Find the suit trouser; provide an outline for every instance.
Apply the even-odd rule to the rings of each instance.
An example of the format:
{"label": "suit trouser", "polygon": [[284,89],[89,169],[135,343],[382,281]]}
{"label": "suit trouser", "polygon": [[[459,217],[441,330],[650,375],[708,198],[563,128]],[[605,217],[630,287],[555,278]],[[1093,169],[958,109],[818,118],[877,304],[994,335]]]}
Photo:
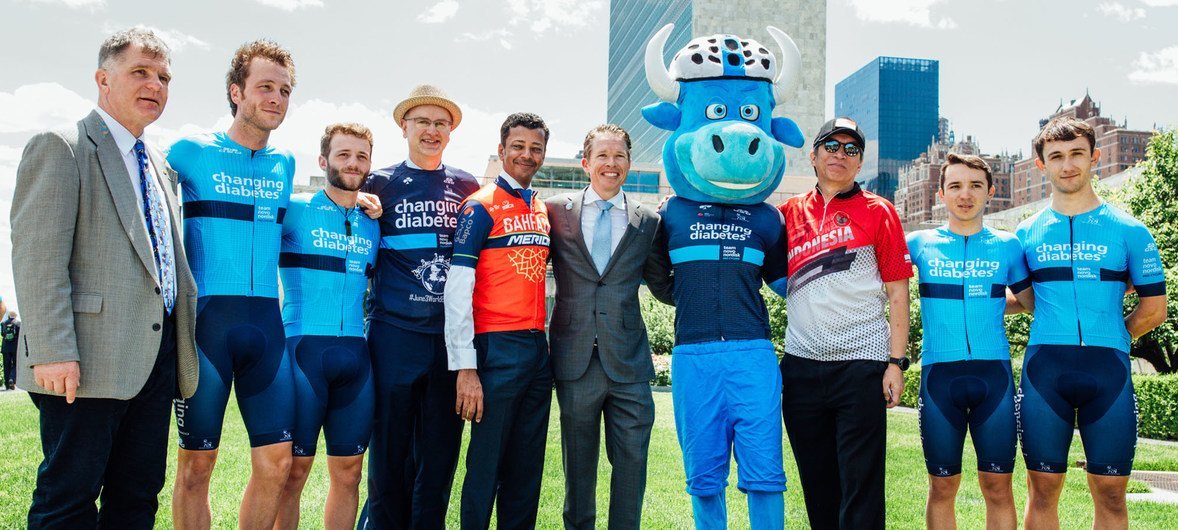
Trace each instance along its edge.
{"label": "suit trouser", "polygon": [[[161,344],[152,371],[140,393],[128,400],[78,397],[73,404],[67,404],[64,397],[34,393],[29,394],[39,411],[41,440],[44,459],[38,469],[36,486],[28,517],[28,528],[35,529],[117,528],[122,529],[153,528],[158,504],[157,495],[164,485],[172,398],[176,396],[177,381],[175,324],[173,317],[166,317],[161,332]],[[101,507],[96,509],[95,499],[101,499]],[[86,368],[82,366],[83,381]]]}
{"label": "suit trouser", "polygon": [[461,525],[463,529],[485,529],[489,527],[492,510],[497,498],[497,527],[502,530],[535,528],[536,522],[553,385],[546,337],[542,330],[477,333],[474,342],[477,351],[478,373],[483,392],[484,411],[482,421],[472,424],[461,503]]}
{"label": "suit trouser", "polygon": [[655,410],[649,382],[618,383],[609,379],[595,350],[583,375],[577,380],[556,382],[556,392],[559,404],[565,484],[564,524],[567,529],[596,529],[596,490],[602,417],[605,421],[606,454],[612,469],[611,477],[608,528],[631,529],[639,528],[647,474],[647,457]]}
{"label": "suit trouser", "polygon": [[864,360],[840,361],[818,361],[796,357],[787,353],[780,363],[783,379],[782,415],[798,468],[810,524],[814,530],[885,528],[884,478],[886,435],[886,408],[882,393],[882,378],[887,362]]}
{"label": "suit trouser", "polygon": [[368,341],[376,389],[376,413],[368,455],[368,497],[358,524],[362,528],[410,528],[443,529],[461,444],[463,421],[455,414],[456,372],[449,372],[443,335],[410,331],[384,322],[372,321],[369,328]]}

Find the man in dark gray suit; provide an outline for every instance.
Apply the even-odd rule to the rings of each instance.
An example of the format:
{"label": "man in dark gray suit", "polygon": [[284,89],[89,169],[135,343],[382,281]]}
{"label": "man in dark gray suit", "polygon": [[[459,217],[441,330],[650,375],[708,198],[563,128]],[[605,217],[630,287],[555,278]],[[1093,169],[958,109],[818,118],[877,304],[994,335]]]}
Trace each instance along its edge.
{"label": "man in dark gray suit", "polygon": [[630,166],[630,137],[624,129],[615,125],[600,125],[589,132],[585,139],[582,163],[591,185],[580,192],[559,195],[546,201],[551,225],[551,253],[557,285],[556,302],[551,321],[551,357],[561,418],[562,449],[566,486],[564,521],[567,529],[595,529],[597,475],[601,421],[604,415],[607,456],[612,466],[608,528],[639,528],[646,479],[647,455],[655,411],[649,382],[654,376],[645,326],[639,309],[638,290],[644,276],[653,293],[661,299],[670,299],[669,276],[649,259],[653,240],[658,232],[659,217],[654,209],[640,204],[621,191]]}
{"label": "man in dark gray suit", "polygon": [[135,29],[115,33],[102,44],[95,78],[99,92],[98,108],[70,129],[39,134],[28,142],[19,166],[11,213],[14,278],[25,319],[19,345],[17,381],[38,407],[43,455],[28,517],[28,528],[152,528],[165,473],[171,401],[178,393],[190,397],[197,385],[197,369],[194,336],[196,289],[181,243],[174,174],[162,154],[142,141],[144,128],[158,118],[166,105],[170,78],[168,46],[150,31]]}

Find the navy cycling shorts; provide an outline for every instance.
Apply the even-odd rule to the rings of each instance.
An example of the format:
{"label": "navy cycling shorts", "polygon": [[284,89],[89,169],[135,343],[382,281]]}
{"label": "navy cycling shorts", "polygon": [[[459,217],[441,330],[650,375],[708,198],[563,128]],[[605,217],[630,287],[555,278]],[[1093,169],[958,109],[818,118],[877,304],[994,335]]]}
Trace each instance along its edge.
{"label": "navy cycling shorts", "polygon": [[294,360],[294,375],[297,413],[295,423],[293,451],[294,456],[314,456],[321,426],[325,436],[327,453],[330,456],[354,456],[364,453],[371,437],[374,411],[374,387],[368,349],[364,337],[346,337],[305,335],[288,338],[287,348]]}
{"label": "navy cycling shorts", "polygon": [[920,429],[927,470],[930,475],[945,477],[961,474],[963,448],[967,427],[971,436],[977,457],[977,471],[996,473],[1012,473],[1015,459],[1016,427],[1014,411],[1014,383],[1009,361],[991,360],[964,360],[930,364],[922,367],[920,397],[918,405]]}
{"label": "navy cycling shorts", "polygon": [[1058,345],[1034,345],[1027,348],[1016,407],[1019,435],[1028,470],[1052,473],[1064,473],[1067,469],[1069,447],[1077,423],[1085,453],[1088,472],[1096,475],[1125,476],[1130,474],[1137,438],[1137,405],[1130,375],[1129,358],[1125,352],[1106,347]]}
{"label": "navy cycling shorts", "polygon": [[284,329],[277,298],[214,295],[199,298],[195,337],[199,364],[199,382],[195,394],[187,399],[176,399],[174,403],[181,448],[192,450],[212,450],[219,446],[225,409],[232,386],[236,382],[235,392],[242,417],[248,433],[251,447],[256,447],[291,441],[295,415],[294,406],[295,395],[290,358],[286,354]]}

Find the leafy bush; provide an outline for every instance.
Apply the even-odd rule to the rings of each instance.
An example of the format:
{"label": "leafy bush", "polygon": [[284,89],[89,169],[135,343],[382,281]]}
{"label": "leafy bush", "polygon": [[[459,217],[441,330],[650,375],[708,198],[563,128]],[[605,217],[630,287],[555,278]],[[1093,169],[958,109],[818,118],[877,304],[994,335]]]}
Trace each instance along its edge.
{"label": "leafy bush", "polygon": [[653,355],[670,355],[674,344],[674,324],[675,308],[660,302],[648,292],[644,292],[640,297],[640,307],[647,330],[649,343]]}
{"label": "leafy bush", "polygon": [[652,354],[652,360],[655,372],[655,377],[651,383],[654,386],[671,386],[671,355],[666,355]]}
{"label": "leafy bush", "polygon": [[1142,437],[1164,439],[1178,439],[1178,374],[1168,374],[1164,375],[1134,375],[1133,380],[1136,392],[1139,415],[1138,435]]}

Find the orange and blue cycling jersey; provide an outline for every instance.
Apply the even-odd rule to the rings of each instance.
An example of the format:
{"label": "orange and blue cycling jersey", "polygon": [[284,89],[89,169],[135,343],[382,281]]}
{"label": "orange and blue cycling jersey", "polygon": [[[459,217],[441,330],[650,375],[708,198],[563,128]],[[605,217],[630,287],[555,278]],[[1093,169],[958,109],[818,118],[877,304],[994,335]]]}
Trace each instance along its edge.
{"label": "orange and blue cycling jersey", "polygon": [[475,286],[473,296],[473,313],[475,333],[544,329],[546,311],[545,298],[545,282],[549,243],[549,224],[544,203],[529,189],[514,189],[501,177],[493,183],[486,185],[466,199],[461,208],[454,243],[452,265],[475,268]]}

